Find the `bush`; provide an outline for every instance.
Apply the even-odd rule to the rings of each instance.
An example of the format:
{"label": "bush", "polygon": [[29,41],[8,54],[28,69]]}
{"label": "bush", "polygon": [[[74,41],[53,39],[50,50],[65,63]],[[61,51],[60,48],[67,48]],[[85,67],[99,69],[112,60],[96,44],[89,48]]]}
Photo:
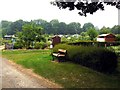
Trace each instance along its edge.
{"label": "bush", "polygon": [[38,42],[36,42],[34,46],[34,49],[40,49],[40,43]]}
{"label": "bush", "polygon": [[47,47],[46,43],[42,42],[36,42],[34,46],[35,49],[43,49]]}
{"label": "bush", "polygon": [[63,44],[58,44],[60,45],[56,45],[53,49],[53,52],[57,52],[57,51],[59,48],[64,49],[68,50],[67,51],[67,56],[66,56],[68,60],[82,65],[86,66],[99,71],[104,72],[110,72],[115,70],[117,66],[117,54],[116,56],[115,52],[113,52],[105,48],[98,47],[86,46],[75,46]]}
{"label": "bush", "polygon": [[120,41],[120,35],[119,33],[116,37],[116,41]]}
{"label": "bush", "polygon": [[14,42],[14,47],[12,48],[17,49],[22,49],[23,45],[21,43],[17,42],[15,44]]}
{"label": "bush", "polygon": [[44,42],[40,42],[40,48],[43,49],[47,47],[47,44]]}

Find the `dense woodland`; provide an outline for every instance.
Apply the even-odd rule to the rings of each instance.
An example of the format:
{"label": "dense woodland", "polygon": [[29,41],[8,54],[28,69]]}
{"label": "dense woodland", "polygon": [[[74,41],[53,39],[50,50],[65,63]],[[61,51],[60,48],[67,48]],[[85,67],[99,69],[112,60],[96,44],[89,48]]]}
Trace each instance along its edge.
{"label": "dense woodland", "polygon": [[93,28],[96,32],[97,30],[98,34],[102,34],[105,33],[103,34],[107,33],[120,34],[120,26],[118,25],[113,26],[112,28],[106,27],[105,26],[100,29],[92,24],[92,23],[89,22],[84,24],[82,27],[81,24],[77,22],[72,22],[68,24],[67,24],[64,22],[60,22],[56,19],[52,20],[49,22],[46,21],[41,19],[37,19],[39,20],[31,20],[29,23],[28,21],[18,20],[14,22],[8,21],[5,20],[1,21],[1,25],[2,33],[3,36],[7,34],[10,35],[17,34],[15,33],[20,32],[22,31],[22,27],[26,24],[30,24],[33,23],[38,26],[43,28],[42,33],[45,34],[64,34],[62,35],[71,34],[69,35],[76,34],[81,34],[82,32],[86,32],[91,28]]}

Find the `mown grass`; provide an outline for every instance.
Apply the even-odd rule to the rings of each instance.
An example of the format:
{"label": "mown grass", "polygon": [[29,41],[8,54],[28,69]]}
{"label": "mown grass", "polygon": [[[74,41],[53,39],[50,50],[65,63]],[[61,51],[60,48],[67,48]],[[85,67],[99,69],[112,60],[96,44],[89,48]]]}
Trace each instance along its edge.
{"label": "mown grass", "polygon": [[15,50],[11,51],[3,51],[2,53],[3,57],[5,57],[9,59],[10,60],[12,60],[18,64],[24,65],[23,66],[23,67],[31,69],[33,69],[34,72],[52,81],[61,85],[66,88],[120,88],[120,57],[119,59],[119,63],[118,72],[111,74],[104,74],[93,70],[80,65],[74,64],[69,62],[59,63],[55,62],[51,62],[52,58],[50,55],[51,51],[49,50]]}

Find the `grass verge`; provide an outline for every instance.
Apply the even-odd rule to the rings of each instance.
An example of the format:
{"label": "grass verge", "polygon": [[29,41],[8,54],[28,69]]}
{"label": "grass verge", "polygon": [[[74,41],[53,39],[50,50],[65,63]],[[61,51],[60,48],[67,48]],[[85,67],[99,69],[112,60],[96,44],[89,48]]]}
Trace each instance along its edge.
{"label": "grass verge", "polygon": [[10,51],[3,51],[2,53],[3,57],[5,57],[17,63],[17,64],[21,64],[23,67],[31,69],[36,73],[52,81],[61,85],[66,88],[120,88],[120,57],[119,59],[118,72],[111,74],[104,74],[82,66],[80,65],[74,64],[69,62],[59,63],[55,62],[51,62],[52,58],[50,55],[51,51],[49,50],[12,50]]}

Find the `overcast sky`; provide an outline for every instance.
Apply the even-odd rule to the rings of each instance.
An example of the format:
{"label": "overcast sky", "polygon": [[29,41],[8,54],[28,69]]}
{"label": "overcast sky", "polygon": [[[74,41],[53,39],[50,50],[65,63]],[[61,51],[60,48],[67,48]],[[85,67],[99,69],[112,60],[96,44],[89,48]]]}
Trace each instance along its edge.
{"label": "overcast sky", "polygon": [[65,22],[67,23],[74,22],[79,22],[82,26],[85,23],[90,22],[94,24],[94,25],[99,27],[100,28],[104,26],[109,27],[113,27],[113,26],[118,24],[118,10],[114,7],[109,6],[105,7],[105,11],[98,11],[92,15],[87,14],[89,15],[87,17],[81,16],[79,16],[77,11],[61,10],[57,7],[51,5],[50,2],[50,1],[54,1],[52,0],[0,0],[0,21],[2,20],[15,21],[21,19],[25,21],[28,21],[36,19],[42,19],[48,21],[52,20],[53,19],[57,19],[61,22]]}

